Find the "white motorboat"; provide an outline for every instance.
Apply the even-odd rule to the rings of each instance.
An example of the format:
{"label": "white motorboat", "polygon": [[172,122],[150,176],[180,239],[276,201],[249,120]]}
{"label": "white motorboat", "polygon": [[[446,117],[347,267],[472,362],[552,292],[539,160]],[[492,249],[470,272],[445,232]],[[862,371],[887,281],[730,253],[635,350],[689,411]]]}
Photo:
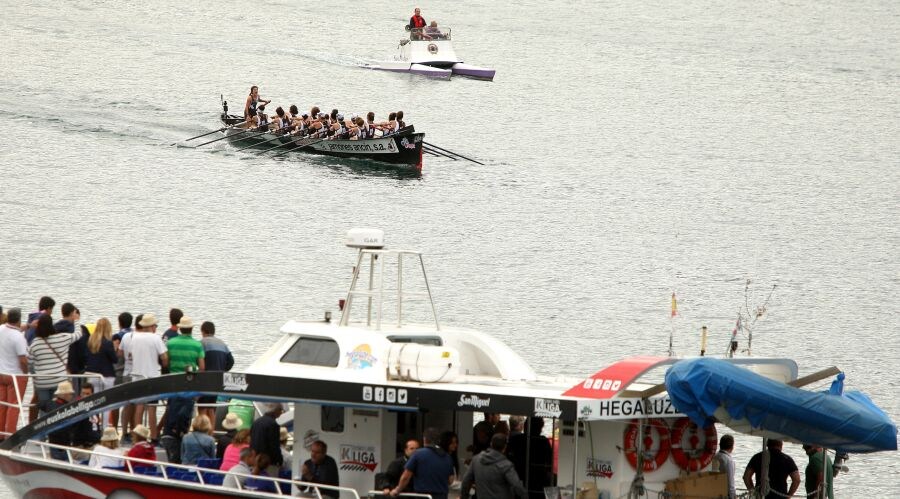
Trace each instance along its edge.
{"label": "white motorboat", "polygon": [[399,52],[394,59],[365,66],[371,69],[417,74],[435,78],[449,78],[454,75],[458,75],[483,80],[493,80],[496,70],[466,64],[457,56],[452,44],[452,33],[450,28],[426,28],[408,30],[410,35],[401,39],[398,46]]}
{"label": "white motorboat", "polygon": [[[464,465],[474,439],[473,426],[480,412],[523,416],[550,431],[521,434],[520,475],[533,497],[619,497],[667,491],[670,497],[720,497],[727,494],[727,481],[723,473],[708,473],[717,445],[716,426],[685,417],[696,408],[683,405],[679,411],[662,380],[667,370],[691,360],[662,356],[630,357],[584,377],[540,376],[507,345],[487,333],[440,324],[420,252],[385,249],[382,231],[356,228],[348,233],[347,246],[358,250],[348,293],[339,302],[341,317],[309,322],[290,321],[282,326],[279,338],[244,372],[207,372],[174,374],[123,384],[63,406],[8,436],[0,446],[0,473],[11,490],[21,497],[111,497],[114,492],[126,497],[234,497],[296,495],[305,487],[338,490],[342,498],[374,497],[375,473],[386,468],[408,438],[419,437],[426,426],[453,431],[458,435],[459,462]],[[127,404],[202,393],[246,400],[283,402],[292,410],[279,422],[293,428],[296,444],[290,470],[284,470],[275,493],[223,488],[221,484],[229,472],[212,468],[171,465],[163,461],[131,460],[119,469],[92,469],[82,461],[89,451],[46,443],[44,436],[83,418]],[[799,387],[834,374],[834,369],[799,378],[797,362],[783,358],[724,358],[750,375]],[[325,441],[339,468],[340,487],[325,487],[300,481],[300,468],[313,441]],[[861,453],[896,449],[896,428],[889,420],[884,443],[874,446],[864,437]],[[791,439],[790,429],[777,426],[777,435]],[[51,459],[52,449],[64,451],[65,459]],[[547,355],[566,355],[558,344]],[[860,437],[850,434],[841,436],[847,444]]]}

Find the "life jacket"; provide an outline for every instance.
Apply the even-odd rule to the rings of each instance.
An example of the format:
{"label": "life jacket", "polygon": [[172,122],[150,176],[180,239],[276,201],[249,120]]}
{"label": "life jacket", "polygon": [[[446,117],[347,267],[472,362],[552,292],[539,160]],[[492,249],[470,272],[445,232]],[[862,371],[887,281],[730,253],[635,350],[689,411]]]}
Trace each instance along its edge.
{"label": "life jacket", "polygon": [[410,22],[410,26],[413,28],[423,28],[426,26],[426,22],[424,18],[420,15],[415,15],[411,18]]}

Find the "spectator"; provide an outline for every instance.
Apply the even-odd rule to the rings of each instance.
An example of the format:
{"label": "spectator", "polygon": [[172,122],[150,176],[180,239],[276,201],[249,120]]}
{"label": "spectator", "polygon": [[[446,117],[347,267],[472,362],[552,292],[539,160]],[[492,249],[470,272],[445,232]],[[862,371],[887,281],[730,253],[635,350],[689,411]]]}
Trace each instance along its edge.
{"label": "spectator", "polygon": [[[205,371],[230,371],[234,364],[234,358],[228,346],[219,338],[215,337],[215,326],[213,322],[207,321],[202,323],[200,328],[202,337],[201,342],[204,352]],[[202,406],[198,409],[201,413],[207,415],[213,423],[215,428],[215,407],[210,406],[204,407],[203,404],[216,404],[217,398],[214,394],[210,396],[201,396],[197,402]]]}
{"label": "spectator", "polygon": [[257,454],[264,454],[268,456],[271,465],[276,466],[280,468],[282,464],[282,457],[280,447],[280,427],[276,420],[283,412],[283,408],[281,404],[277,403],[264,403],[262,406],[263,416],[259,417],[252,423],[250,431],[250,445]]}
{"label": "spectator", "polygon": [[[376,476],[376,489],[382,490],[385,495],[389,494],[391,489],[398,485],[406,464],[411,456],[420,446],[418,440],[414,439],[410,439],[406,441],[403,454],[389,464],[386,471]],[[401,492],[413,492],[411,481]]]}
{"label": "spectator", "polygon": [[221,423],[226,432],[216,438],[217,444],[217,458],[222,460],[227,446],[231,444],[242,424],[242,420],[234,413],[228,413]]}
{"label": "spectator", "polygon": [[448,499],[449,487],[454,477],[452,463],[450,457],[444,450],[437,446],[439,435],[436,429],[428,428],[424,431],[423,438],[424,447],[415,451],[407,462],[403,473],[397,486],[389,492],[391,496],[398,496],[412,480],[414,493],[430,494],[433,499]]}
{"label": "spectator", "polygon": [[253,475],[247,478],[244,483],[244,489],[258,492],[277,493],[274,481],[263,478],[271,475],[266,471],[271,465],[268,456],[264,454],[257,454],[251,474]]}
{"label": "spectator", "polygon": [[[771,491],[766,495],[766,499],[779,499],[785,495],[792,496],[800,486],[800,475],[797,467],[792,458],[782,452],[783,441],[775,439],[769,439],[767,443],[769,458],[768,481]],[[745,470],[743,479],[748,491],[760,486],[762,472],[763,452],[759,452],[752,457]],[[791,480],[791,485],[789,490],[787,483],[788,476]],[[754,475],[757,481],[754,487]]]}
{"label": "spectator", "polygon": [[119,444],[119,436],[115,428],[107,427],[103,432],[100,442],[93,449],[89,462],[89,466],[93,468],[118,468],[124,466],[123,454],[122,450],[118,448]]}
{"label": "spectator", "polygon": [[[42,296],[39,301],[38,310],[29,314],[28,319],[28,328],[25,334],[25,337],[29,347],[36,336],[38,320],[41,315],[52,316],[53,309],[55,306],[55,301],[50,296]],[[34,422],[39,413],[33,409],[39,405],[39,393],[36,385],[32,384],[34,389],[30,403],[31,407],[29,410],[29,424]],[[34,369],[32,365],[29,372],[34,375]],[[52,318],[50,322],[52,326]]]}
{"label": "spectator", "polygon": [[496,425],[494,429],[494,434],[502,433],[508,437],[511,431],[509,425],[507,421],[500,420]]}
{"label": "spectator", "polygon": [[34,386],[38,396],[39,403],[49,402],[54,397],[54,388],[67,379],[66,369],[70,345],[81,338],[83,331],[79,330],[71,334],[65,333],[57,333],[49,315],[41,315],[37,322],[34,342],[29,346],[27,358],[34,370],[35,376]]}
{"label": "spectator", "polygon": [[255,451],[248,447],[245,447],[240,450],[240,461],[227,470],[230,473],[224,478],[223,485],[224,488],[242,488],[247,478],[248,477],[240,475],[248,475],[252,474],[253,468],[256,462],[256,456]]}
{"label": "spectator", "polygon": [[85,373],[99,375],[89,380],[93,386],[94,392],[99,392],[112,388],[115,380],[115,366],[117,357],[112,339],[112,328],[109,319],[104,317],[97,321],[94,332],[89,338],[87,344],[87,356],[85,364]]}
{"label": "spectator", "polygon": [[[69,345],[68,350],[67,364],[68,374],[79,375],[84,374],[87,349],[87,343],[89,332],[80,326],[79,322],[81,318],[80,310],[71,303],[65,302],[61,308],[62,318],[53,325],[57,333],[68,333],[72,334],[76,331],[81,331],[82,335]],[[81,377],[72,377],[73,388],[78,392],[80,391]]]}
{"label": "spectator", "polygon": [[291,470],[292,454],[288,447],[288,443],[290,435],[286,427],[280,427],[280,447],[282,459],[281,471]]}
{"label": "spectator", "polygon": [[508,422],[510,431],[508,436],[510,437],[522,433],[524,428],[525,417],[521,416],[510,416]]}
{"label": "spectator", "polygon": [[491,438],[495,431],[494,429],[500,419],[499,413],[492,413],[484,412],[484,419],[476,424],[473,429],[473,447],[472,452],[473,456],[490,447]]}
{"label": "spectator", "polygon": [[[205,370],[205,353],[201,342],[191,337],[193,325],[191,318],[182,315],[177,325],[180,331],[179,335],[170,339],[167,344],[170,365],[172,374],[182,374],[189,371],[193,372]],[[176,397],[169,398],[168,403],[164,434],[178,438],[185,432],[194,410],[194,399],[190,397]]]}
{"label": "spectator", "polygon": [[834,499],[833,484],[833,464],[831,460],[824,451],[822,447],[806,444],[802,446],[809,459],[808,464],[805,470],[805,488],[807,497]]}
{"label": "spectator", "polygon": [[27,358],[28,348],[27,342],[21,330],[21,310],[17,308],[12,308],[7,311],[6,323],[0,326],[0,372],[7,373],[0,376],[0,401],[10,405],[0,405],[0,442],[16,431],[19,414],[19,405],[24,402],[23,398],[26,390],[28,378],[24,376],[28,371],[28,362]]}
{"label": "spectator", "polygon": [[222,456],[222,462],[220,466],[220,470],[228,470],[240,461],[240,456],[243,449],[250,447],[250,430],[245,429],[237,432],[232,440],[225,449]]}
{"label": "spectator", "polygon": [[192,423],[192,431],[183,437],[181,445],[181,458],[182,464],[189,465],[196,465],[199,459],[212,459],[216,457],[215,440],[210,436],[211,430],[211,424],[208,418],[203,415],[196,416]]}
{"label": "spectator", "polygon": [[[339,477],[337,464],[333,458],[327,455],[327,444],[321,440],[317,440],[311,444],[310,450],[311,458],[304,462],[302,466],[301,473],[303,481],[325,485],[335,486],[339,486]],[[332,489],[318,489],[320,495],[324,497],[337,498],[340,496],[340,491]]]}
{"label": "spectator", "polygon": [[[157,320],[153,314],[148,313],[142,315],[135,332],[124,337],[122,343],[122,350],[126,358],[130,358],[132,363],[131,374],[136,380],[156,378],[160,376],[162,367],[168,365],[168,352],[160,337],[155,334]],[[156,401],[150,401],[147,405],[141,404],[135,405],[132,420],[132,429],[142,422],[145,409],[148,415],[148,421],[152,440],[158,439]]]}
{"label": "spectator", "polygon": [[[51,412],[69,403],[74,398],[74,390],[70,381],[61,381],[53,394],[54,399],[45,401],[40,404],[41,411],[46,412]],[[70,425],[49,433],[48,438],[48,443],[68,447],[72,446],[72,429]],[[52,458],[65,461],[68,461],[68,456],[66,450],[51,447],[50,452]],[[38,333],[40,333],[40,324],[38,327]],[[42,316],[47,318],[49,321],[49,316]]]}
{"label": "spectator", "polygon": [[[528,437],[523,433],[509,438],[507,449],[507,456],[514,465],[518,475],[525,485],[531,499],[544,499],[543,488],[552,484],[552,448],[547,438],[542,435],[544,423],[544,418],[530,418],[525,426]],[[528,475],[526,481],[526,462],[527,464]]]}
{"label": "spectator", "polygon": [[162,333],[162,340],[167,343],[171,339],[177,337],[179,334],[179,329],[178,325],[185,314],[179,308],[173,308],[169,310],[170,327]]}
{"label": "spectator", "polygon": [[512,499],[516,497],[525,499],[528,495],[512,464],[504,454],[507,443],[507,436],[501,432],[492,436],[491,447],[474,457],[471,465],[462,481],[460,497],[468,498],[473,484],[477,485],[478,496],[496,499]]}
{"label": "spectator", "polygon": [[[132,439],[134,443],[128,452],[126,457],[152,461],[156,461],[156,454],[154,446],[149,442],[150,434],[150,430],[145,426],[139,423],[132,431]],[[131,467],[149,467],[154,466],[148,463],[133,462]]]}
{"label": "spectator", "polygon": [[[131,380],[132,368],[132,361],[131,356],[125,354],[122,347],[126,338],[130,338],[133,333],[132,324],[136,326],[143,316],[141,313],[135,318],[129,312],[124,312],[119,315],[118,321],[120,329],[113,338],[118,359],[116,366],[116,378],[115,385],[119,385]],[[128,440],[130,433],[128,428],[132,428],[132,421],[135,408],[134,404],[129,403],[122,408],[121,413],[123,440]],[[115,410],[113,413],[114,420],[113,425],[117,427],[119,411]]]}
{"label": "spectator", "polygon": [[[104,427],[102,420],[102,416],[98,414],[94,414],[77,422],[72,425],[72,445],[88,449],[94,447],[101,439],[103,433]],[[82,384],[78,400],[90,397],[94,394],[94,385],[86,382]]]}
{"label": "spectator", "polygon": [[439,447],[448,453],[453,463],[454,473],[455,476],[459,476],[459,463],[457,454],[458,448],[458,437],[456,433],[452,431],[446,431],[441,434],[439,442]]}
{"label": "spectator", "polygon": [[712,471],[718,471],[726,474],[729,490],[728,499],[735,499],[736,495],[735,481],[734,478],[735,467],[733,458],[731,454],[734,446],[734,437],[729,434],[725,434],[720,438],[719,449],[714,458],[712,464]]}
{"label": "spectator", "polygon": [[55,306],[55,300],[48,296],[42,296],[39,301],[38,307],[38,311],[29,313],[28,318],[28,328],[25,335],[28,344],[30,345],[36,336],[37,321],[41,315],[52,316],[52,313]]}

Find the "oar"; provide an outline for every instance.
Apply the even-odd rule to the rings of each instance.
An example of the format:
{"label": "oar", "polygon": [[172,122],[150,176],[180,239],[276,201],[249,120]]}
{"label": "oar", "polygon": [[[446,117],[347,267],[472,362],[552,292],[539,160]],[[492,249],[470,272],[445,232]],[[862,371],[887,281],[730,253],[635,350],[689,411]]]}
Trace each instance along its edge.
{"label": "oar", "polygon": [[183,140],[183,142],[191,141],[192,140],[213,134],[219,132],[223,131],[229,128],[233,128],[240,125],[247,123],[246,121],[232,125],[228,125],[219,129],[206,133]]}
{"label": "oar", "polygon": [[430,143],[423,141],[423,145],[424,144],[430,147],[459,157],[480,165],[484,165],[484,164],[476,160],[467,157],[449,150],[440,147]]}
{"label": "oar", "polygon": [[[301,146],[295,149],[292,149],[284,151],[272,156],[272,158],[280,156],[288,153],[289,152],[305,148],[323,141],[327,139],[319,139],[314,141],[307,144]],[[296,140],[300,140],[302,139],[298,139]]]}
{"label": "oar", "polygon": [[308,136],[301,136],[286,142],[278,145],[264,150],[259,153],[262,154],[278,148],[283,147],[294,144],[301,140],[308,139]]}
{"label": "oar", "polygon": [[262,134],[267,133],[267,130],[262,131],[258,131],[258,129],[254,128],[249,128],[245,130],[237,133],[230,136],[227,135],[210,141],[199,144],[194,147],[199,147],[205,145],[229,138],[235,137],[250,132],[254,132],[258,135]]}
{"label": "oar", "polygon": [[459,159],[453,156],[429,149],[423,148],[423,151],[432,154],[436,156],[449,158],[453,160]]}
{"label": "oar", "polygon": [[282,136],[279,135],[271,139],[266,140],[262,142],[255,143],[238,149],[234,152],[238,152],[252,147],[256,147],[276,140],[279,140]]}

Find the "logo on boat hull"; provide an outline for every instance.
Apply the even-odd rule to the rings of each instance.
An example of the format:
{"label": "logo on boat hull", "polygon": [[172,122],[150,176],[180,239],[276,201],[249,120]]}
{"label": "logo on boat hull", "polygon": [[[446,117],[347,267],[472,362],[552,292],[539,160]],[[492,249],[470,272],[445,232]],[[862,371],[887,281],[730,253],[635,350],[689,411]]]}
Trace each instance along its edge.
{"label": "logo on boat hull", "polygon": [[415,143],[413,141],[412,143],[408,140],[409,139],[405,137],[400,141],[400,145],[406,149],[415,149],[416,147]]}
{"label": "logo on boat hull", "polygon": [[430,43],[427,48],[430,54],[436,54],[438,51],[438,47],[436,44],[432,43]]}
{"label": "logo on boat hull", "polygon": [[476,409],[485,408],[489,408],[491,399],[490,397],[486,398],[482,398],[476,395],[460,395],[459,401],[457,403],[458,407],[464,407],[468,406]]}
{"label": "logo on boat hull", "polygon": [[227,391],[246,391],[248,384],[245,374],[225,372],[223,375],[223,388]]}
{"label": "logo on boat hull", "polygon": [[340,469],[348,471],[369,472],[374,472],[377,467],[377,458],[374,446],[341,445],[340,450]]}
{"label": "logo on boat hull", "polygon": [[534,403],[534,416],[536,417],[559,418],[562,413],[559,400],[551,399],[535,398]]}
{"label": "logo on boat hull", "polygon": [[612,462],[598,459],[588,458],[587,461],[586,473],[588,477],[612,478],[613,474]]}
{"label": "logo on boat hull", "polygon": [[360,344],[351,351],[346,354],[347,360],[347,367],[355,370],[370,368],[377,362],[377,358],[372,355],[370,345],[366,344]]}

